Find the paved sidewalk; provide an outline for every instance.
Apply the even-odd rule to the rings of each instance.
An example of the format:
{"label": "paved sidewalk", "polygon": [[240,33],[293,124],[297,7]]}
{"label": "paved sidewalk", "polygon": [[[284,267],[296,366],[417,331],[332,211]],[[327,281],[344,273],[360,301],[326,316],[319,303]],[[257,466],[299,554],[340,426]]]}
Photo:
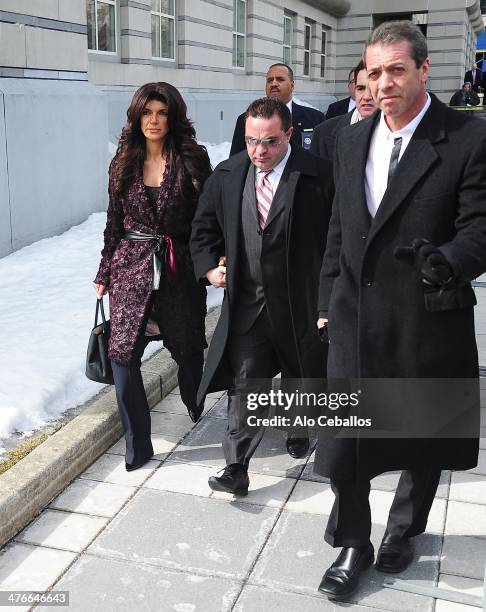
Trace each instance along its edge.
{"label": "paved sidewalk", "polygon": [[[224,465],[220,442],[225,428],[226,398],[218,393],[207,398],[205,415],[196,426],[192,424],[177,392],[170,393],[151,413],[155,457],[143,468],[127,474],[124,467],[124,440],[119,441],[77,478],[23,531],[0,552],[0,590],[68,590],[70,597],[69,611],[99,612],[197,612],[237,611],[242,612],[321,612],[351,608],[358,611],[387,610],[394,612],[474,612],[481,608],[486,560],[486,378],[481,379],[483,436],[478,467],[468,472],[444,473],[429,519],[427,533],[415,539],[416,561],[395,579],[370,569],[363,577],[361,588],[348,604],[332,604],[316,590],[323,573],[337,555],[321,538],[334,497],[327,483],[312,473],[312,460],[294,460],[286,454],[283,433],[269,429],[251,464],[251,481],[249,497],[241,498],[211,492],[206,479]],[[372,542],[378,547],[399,474],[391,473],[374,478],[370,497],[373,520]],[[476,317],[480,363],[486,365],[486,287],[476,289],[479,300]],[[53,610],[40,604],[35,610]],[[13,609],[30,610],[28,606]]]}
{"label": "paved sidewalk", "polygon": [[[69,590],[71,611],[131,611],[178,612],[234,610],[247,612],[304,610],[308,612],[342,609],[315,591],[322,574],[337,553],[323,542],[322,535],[333,498],[329,485],[312,474],[312,456],[307,462],[285,455],[283,433],[269,429],[251,465],[251,493],[245,498],[210,492],[206,479],[224,465],[220,442],[225,425],[226,398],[214,393],[208,398],[205,416],[195,427],[191,424],[177,391],[168,395],[152,412],[153,437],[156,456],[146,467],[127,474],[124,468],[124,441],[116,443],[77,479],[4,549],[0,559],[0,589]],[[371,569],[362,580],[362,586],[352,600],[354,610],[473,612],[479,608],[445,600],[447,591],[480,605],[486,559],[486,443],[483,439],[480,466],[467,473],[445,473],[430,515],[427,533],[416,539],[416,560],[391,589],[382,585],[394,580]],[[372,480],[373,543],[378,547],[398,476],[395,472]],[[445,591],[428,593],[427,588],[437,587]],[[53,610],[39,605],[36,610]]]}

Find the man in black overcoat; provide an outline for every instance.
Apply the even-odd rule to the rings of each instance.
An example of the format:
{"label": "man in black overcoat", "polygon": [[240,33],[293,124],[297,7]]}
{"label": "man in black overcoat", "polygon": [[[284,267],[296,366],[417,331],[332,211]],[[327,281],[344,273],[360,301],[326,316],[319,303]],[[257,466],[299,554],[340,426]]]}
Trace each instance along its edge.
{"label": "man in black overcoat", "polygon": [[[205,185],[195,215],[191,240],[191,252],[197,278],[206,279],[214,286],[226,288],[220,316],[210,347],[198,396],[203,398],[206,392],[228,389],[228,426],[222,443],[227,466],[221,477],[210,477],[209,484],[212,489],[245,495],[248,490],[248,464],[263,435],[264,427],[247,427],[248,408],[234,388],[236,379],[270,379],[280,372],[283,378],[323,378],[325,371],[326,345],[320,342],[315,324],[320,267],[325,247],[333,194],[330,165],[297,146],[289,145],[292,132],[289,109],[277,99],[264,98],[255,101],[248,107],[246,123],[247,150],[219,164]],[[286,449],[294,457],[302,456],[309,449],[308,438],[289,436]]]}
{"label": "man in black overcoat", "polygon": [[344,127],[356,123],[361,120],[370,116],[376,111],[377,106],[372,97],[368,82],[367,71],[362,60],[354,70],[356,108],[347,114],[334,117],[327,119],[315,128],[310,148],[310,152],[332,163],[334,155],[336,138],[338,133]]}
{"label": "man in black overcoat", "polygon": [[[303,146],[302,138],[303,130],[312,130],[318,124],[324,120],[324,115],[321,111],[295,103],[292,99],[294,88],[293,70],[286,64],[277,63],[270,66],[267,72],[266,77],[265,90],[266,96],[279,100],[287,106],[291,114],[291,124],[293,129],[290,142],[299,146]],[[246,114],[242,113],[237,119],[235,126],[230,152],[230,156],[242,151],[246,151],[245,134],[245,118]],[[307,132],[308,135],[312,133]]]}
{"label": "man in black overcoat", "polygon": [[[470,281],[486,271],[486,121],[467,117],[441,103],[425,86],[429,71],[426,42],[419,28],[406,20],[381,24],[368,39],[364,57],[372,94],[382,112],[342,130],[338,135],[335,162],[336,195],[321,275],[318,326],[329,326],[328,379],[339,378],[359,379],[388,378],[419,379],[467,379],[474,387],[463,416],[479,424],[478,363],[473,311],[476,300]],[[343,547],[338,557],[324,575],[319,590],[333,599],[345,599],[357,588],[360,573],[373,563],[375,553],[370,542],[371,520],[369,501],[370,479],[388,470],[403,470],[376,560],[376,569],[393,574],[404,570],[413,559],[412,538],[424,531],[442,469],[472,469],[478,462],[478,437],[413,439],[338,438],[317,443],[315,468],[319,474],[329,477],[336,497],[324,537],[332,547]],[[400,397],[385,406],[393,416]]]}
{"label": "man in black overcoat", "polygon": [[343,99],[337,101],[329,105],[325,114],[325,118],[326,120],[347,114],[355,108],[355,75],[354,77],[355,68],[352,68],[348,74],[348,86],[349,96]]}

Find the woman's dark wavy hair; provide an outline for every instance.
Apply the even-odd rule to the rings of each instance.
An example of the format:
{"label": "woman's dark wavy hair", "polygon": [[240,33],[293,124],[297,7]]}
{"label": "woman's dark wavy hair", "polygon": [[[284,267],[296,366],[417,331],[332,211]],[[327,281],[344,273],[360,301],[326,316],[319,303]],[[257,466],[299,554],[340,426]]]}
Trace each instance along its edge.
{"label": "woman's dark wavy hair", "polygon": [[146,140],[140,128],[140,122],[143,110],[148,102],[154,100],[167,104],[168,108],[168,121],[169,131],[165,139],[164,148],[167,154],[170,168],[175,174],[178,187],[182,190],[188,181],[194,181],[197,190],[199,191],[210,173],[211,168],[206,150],[203,146],[197,144],[192,123],[187,116],[187,107],[179,91],[173,86],[166,82],[146,83],[136,91],[127,112],[127,122],[122,131],[116,154],[111,167],[114,174],[111,178],[114,197],[122,197],[135,176],[142,170],[146,152]]}

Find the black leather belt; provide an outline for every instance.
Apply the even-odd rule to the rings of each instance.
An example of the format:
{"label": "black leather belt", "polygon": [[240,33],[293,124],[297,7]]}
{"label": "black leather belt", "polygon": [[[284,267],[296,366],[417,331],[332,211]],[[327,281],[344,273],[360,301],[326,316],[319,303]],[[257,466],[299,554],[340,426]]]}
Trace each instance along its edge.
{"label": "black leather belt", "polygon": [[176,275],[176,266],[174,246],[173,240],[170,236],[145,233],[134,230],[126,230],[124,238],[128,240],[144,241],[149,240],[155,241],[156,245],[153,255],[153,289],[159,289],[162,272],[164,268],[169,278],[173,279]]}

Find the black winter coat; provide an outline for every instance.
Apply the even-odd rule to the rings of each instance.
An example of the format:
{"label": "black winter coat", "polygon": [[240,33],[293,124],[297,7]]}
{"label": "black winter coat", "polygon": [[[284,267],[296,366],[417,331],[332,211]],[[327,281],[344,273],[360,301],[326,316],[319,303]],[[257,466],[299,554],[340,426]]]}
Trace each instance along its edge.
{"label": "black winter coat", "polygon": [[[329,164],[298,147],[293,147],[282,180],[288,177],[288,196],[285,209],[287,250],[285,263],[288,285],[265,293],[269,313],[287,312],[287,308],[279,308],[278,297],[283,295],[290,308],[293,324],[289,330],[286,317],[280,320],[276,314],[272,321],[276,332],[287,345],[287,351],[297,353],[303,376],[310,376],[317,355],[322,355],[323,349],[316,330],[317,310],[317,293],[320,268],[325,247],[333,193],[333,187]],[[207,392],[230,388],[234,381],[225,352],[233,312],[232,304],[237,293],[237,280],[242,195],[250,160],[245,151],[219,164],[205,185],[194,219],[191,240],[191,252],[197,278],[202,278],[208,270],[217,266],[220,256],[225,255],[227,259],[227,286],[219,320],[211,343],[199,393],[201,397]],[[266,266],[266,277],[271,278],[274,267],[282,263],[273,261],[262,254],[262,267]]]}
{"label": "black winter coat", "polygon": [[[381,113],[341,130],[338,135],[335,162],[336,193],[320,284],[319,310],[328,313],[330,342],[328,360],[328,378],[478,378],[478,364],[473,311],[476,300],[470,281],[486,271],[486,121],[471,119],[447,107],[431,94],[432,103],[415,131],[384,196],[374,220],[370,223],[365,194],[365,171],[370,139]],[[478,439],[409,440],[336,439],[319,444],[315,468],[321,474],[337,478],[349,477],[361,472],[371,477],[386,470],[407,469],[426,463],[445,469],[469,469],[477,463]],[[415,238],[424,238],[440,248],[454,269],[455,279],[444,291],[426,289],[417,270],[393,257],[397,246],[409,246]],[[477,396],[470,409],[480,414]]]}

